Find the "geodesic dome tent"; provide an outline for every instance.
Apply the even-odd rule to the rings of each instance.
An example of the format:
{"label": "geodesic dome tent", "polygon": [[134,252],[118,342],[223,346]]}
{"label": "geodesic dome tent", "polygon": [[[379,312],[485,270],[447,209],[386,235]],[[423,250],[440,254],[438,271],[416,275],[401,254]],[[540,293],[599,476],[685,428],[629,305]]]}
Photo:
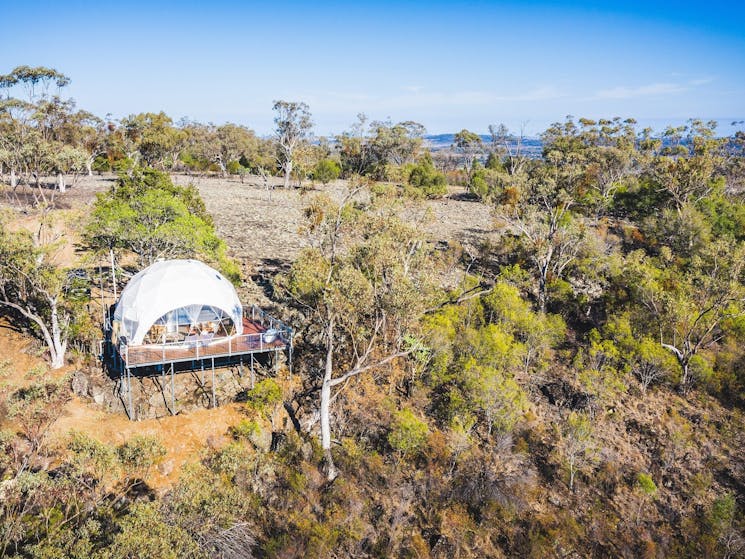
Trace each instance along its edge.
{"label": "geodesic dome tent", "polygon": [[114,341],[121,336],[126,336],[128,345],[139,345],[145,343],[159,343],[169,341],[183,341],[190,334],[199,334],[209,328],[213,335],[222,336],[243,333],[242,306],[234,287],[222,274],[203,263],[195,260],[169,260],[157,262],[141,271],[132,278],[122,292],[114,312],[113,323]]}

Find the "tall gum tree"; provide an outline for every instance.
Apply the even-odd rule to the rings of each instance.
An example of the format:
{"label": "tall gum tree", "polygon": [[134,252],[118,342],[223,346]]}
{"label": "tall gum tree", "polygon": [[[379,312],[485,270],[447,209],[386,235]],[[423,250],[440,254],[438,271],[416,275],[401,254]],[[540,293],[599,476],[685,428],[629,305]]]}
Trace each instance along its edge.
{"label": "tall gum tree", "polygon": [[645,316],[654,318],[649,324],[650,328],[649,335],[657,338],[661,346],[674,355],[681,369],[680,387],[684,391],[688,390],[700,372],[702,353],[722,339],[722,325],[724,321],[742,316],[745,312],[745,290],[742,282],[745,263],[745,245],[726,240],[719,240],[708,247],[704,253],[694,256],[686,269],[679,269],[670,264],[663,270],[653,265],[646,259],[633,255],[627,259],[625,276],[629,285],[633,286],[634,297],[642,306]]}
{"label": "tall gum tree", "polygon": [[311,247],[301,254],[288,274],[278,279],[278,286],[305,314],[315,338],[323,348],[323,364],[319,409],[322,445],[328,479],[332,480],[338,475],[331,452],[332,438],[332,405],[336,398],[334,389],[361,374],[380,369],[422,348],[411,336],[434,291],[432,284],[435,262],[433,255],[419,233],[389,215],[361,208],[356,197],[359,189],[349,193],[339,205],[324,196],[316,198],[305,212]]}
{"label": "tall gum tree", "polygon": [[273,109],[276,114],[274,121],[276,126],[275,131],[278,151],[277,156],[279,164],[284,174],[284,187],[288,188],[293,168],[294,154],[297,147],[309,134],[313,125],[308,105],[301,102],[292,102],[279,100],[274,102]]}
{"label": "tall gum tree", "polygon": [[50,354],[51,367],[55,369],[63,367],[68,344],[68,327],[73,315],[66,304],[66,294],[69,287],[69,279],[66,273],[51,262],[51,246],[39,246],[34,242],[34,238],[28,231],[10,232],[0,221],[0,309],[15,311],[31,324],[32,328],[40,334],[46,344]]}

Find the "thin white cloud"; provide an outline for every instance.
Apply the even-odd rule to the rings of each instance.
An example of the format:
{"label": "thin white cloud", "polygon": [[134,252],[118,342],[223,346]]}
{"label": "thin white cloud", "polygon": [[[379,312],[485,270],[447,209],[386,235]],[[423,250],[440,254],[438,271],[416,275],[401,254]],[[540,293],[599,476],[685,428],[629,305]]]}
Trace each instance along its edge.
{"label": "thin white cloud", "polygon": [[655,83],[634,87],[622,86],[598,91],[595,96],[596,99],[631,99],[682,93],[688,90],[688,86],[672,83]]}
{"label": "thin white cloud", "polygon": [[706,78],[694,79],[689,81],[688,83],[693,86],[699,86],[708,84],[713,82],[715,78],[711,77],[704,77]]}
{"label": "thin white cloud", "polygon": [[510,94],[492,91],[478,90],[466,90],[449,92],[439,91],[430,91],[421,86],[402,86],[403,93],[392,92],[388,95],[369,95],[353,92],[328,91],[320,93],[307,93],[303,96],[313,107],[340,110],[358,110],[362,104],[364,110],[373,113],[394,110],[431,108],[486,107],[501,103],[513,103],[543,101],[567,97],[556,86],[544,86]]}
{"label": "thin white cloud", "polygon": [[555,86],[544,86],[515,95],[509,96],[499,96],[495,99],[498,101],[536,101],[556,99],[566,96]]}

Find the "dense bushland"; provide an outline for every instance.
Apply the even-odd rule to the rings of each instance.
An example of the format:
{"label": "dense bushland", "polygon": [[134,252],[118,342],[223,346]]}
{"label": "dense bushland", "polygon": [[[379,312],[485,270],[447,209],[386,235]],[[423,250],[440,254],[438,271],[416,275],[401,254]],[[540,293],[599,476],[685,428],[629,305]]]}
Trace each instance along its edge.
{"label": "dense bushland", "polygon": [[[143,436],[113,447],[76,432],[54,441],[46,435],[69,398],[68,380],[35,371],[23,385],[0,384],[0,554],[21,557],[743,557],[745,490],[745,367],[745,205],[742,194],[745,136],[718,138],[712,124],[695,121],[656,135],[628,120],[565,120],[543,133],[544,156],[529,160],[505,141],[508,131],[494,126],[492,144],[463,129],[452,148],[456,170],[424,150],[417,123],[360,123],[333,143],[308,141],[309,111],[303,104],[279,104],[277,118],[298,119],[297,126],[279,126],[282,156],[272,170],[287,177],[303,169],[322,183],[348,176],[349,194],[337,202],[322,193],[309,199],[303,229],[308,247],[267,289],[298,332],[294,377],[283,371],[259,381],[241,406],[244,419],[230,430],[228,444],[213,446],[182,472],[178,484],[157,495],[147,482],[164,454],[159,442]],[[145,265],[157,256],[198,256],[231,265],[195,189],[174,187],[167,175],[139,163],[172,170],[171,161],[199,161],[192,151],[168,151],[160,134],[188,134],[188,128],[151,115],[113,128],[132,149],[121,161],[122,177],[89,211],[85,240],[101,258]],[[397,208],[415,198],[446,195],[445,177],[457,177],[470,191],[473,203],[492,206],[500,241],[483,244],[479,254],[467,254],[453,239],[431,239],[400,220]],[[32,237],[3,228],[0,295],[24,294],[44,322],[53,309],[43,298],[47,283],[59,291],[59,312],[77,313],[65,275],[52,265]],[[211,157],[226,164],[259,156],[247,149]],[[37,292],[16,279],[22,270]],[[380,182],[407,183],[398,190]]]}

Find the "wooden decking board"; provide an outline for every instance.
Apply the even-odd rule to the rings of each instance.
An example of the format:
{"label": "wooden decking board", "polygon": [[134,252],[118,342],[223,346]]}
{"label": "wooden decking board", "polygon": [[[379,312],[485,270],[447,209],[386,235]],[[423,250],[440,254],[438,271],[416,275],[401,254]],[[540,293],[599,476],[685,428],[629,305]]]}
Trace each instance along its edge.
{"label": "wooden decking board", "polygon": [[267,331],[260,323],[244,318],[243,320],[244,332],[243,336],[213,340],[208,343],[175,344],[163,346],[158,344],[134,346],[130,346],[124,357],[128,367],[139,367],[164,363],[189,361],[212,357],[220,357],[286,349],[286,343],[279,338],[270,343],[263,342],[261,334]]}

